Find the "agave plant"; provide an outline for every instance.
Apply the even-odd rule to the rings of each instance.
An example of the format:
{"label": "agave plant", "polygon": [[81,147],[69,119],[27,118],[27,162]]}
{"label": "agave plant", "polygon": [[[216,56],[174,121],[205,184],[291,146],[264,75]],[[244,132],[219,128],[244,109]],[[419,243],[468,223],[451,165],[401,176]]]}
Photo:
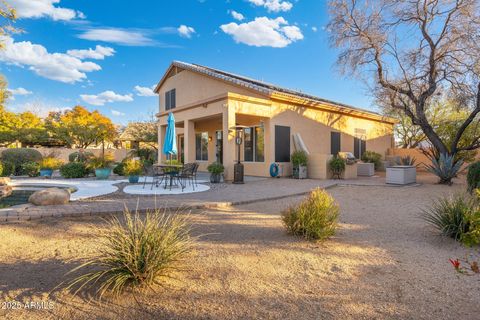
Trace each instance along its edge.
{"label": "agave plant", "polygon": [[438,158],[431,155],[429,156],[432,163],[431,165],[426,165],[426,170],[434,174],[440,178],[439,184],[447,184],[452,185],[452,179],[457,176],[463,164],[462,160],[455,161],[454,155],[450,155],[445,153],[441,153]]}
{"label": "agave plant", "polygon": [[396,161],[397,165],[411,166],[415,166],[416,160],[416,158],[409,155],[400,158]]}

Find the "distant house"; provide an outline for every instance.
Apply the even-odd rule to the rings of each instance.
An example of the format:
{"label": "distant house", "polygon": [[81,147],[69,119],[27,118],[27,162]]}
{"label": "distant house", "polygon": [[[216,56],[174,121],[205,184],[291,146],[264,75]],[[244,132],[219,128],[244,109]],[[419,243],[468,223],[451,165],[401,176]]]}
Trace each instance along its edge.
{"label": "distant house", "polygon": [[[237,158],[237,151],[235,141],[235,131],[230,129],[238,124],[246,126],[240,157],[245,164],[245,175],[268,176],[271,163],[276,162],[284,166],[286,173],[291,170],[290,155],[294,150],[293,134],[299,134],[312,155],[327,155],[336,154],[340,151],[348,151],[354,153],[357,158],[366,150],[376,151],[383,155],[393,146],[393,127],[395,120],[373,112],[338,103],[204,66],[175,61],[170,66],[154,91],[159,95],[159,149],[161,150],[166,127],[168,114],[172,112],[176,119],[179,153],[185,162],[200,162],[200,170],[206,170],[207,164],[216,161],[222,162],[226,168],[226,179],[233,179],[233,165]],[[165,158],[159,150],[160,160]]]}

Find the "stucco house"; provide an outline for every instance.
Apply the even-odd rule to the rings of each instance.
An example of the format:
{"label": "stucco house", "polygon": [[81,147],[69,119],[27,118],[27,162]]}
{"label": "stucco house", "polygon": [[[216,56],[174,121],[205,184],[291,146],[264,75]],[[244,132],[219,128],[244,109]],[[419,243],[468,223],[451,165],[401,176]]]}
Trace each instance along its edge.
{"label": "stucco house", "polygon": [[241,146],[241,159],[244,163],[246,175],[261,176],[269,176],[269,167],[274,161],[283,167],[283,175],[291,174],[290,154],[295,150],[292,137],[295,133],[300,135],[310,154],[309,172],[317,178],[325,178],[327,159],[340,151],[349,151],[360,157],[364,150],[371,150],[384,155],[393,145],[393,127],[395,120],[370,111],[364,110],[284,88],[223,71],[199,65],[175,61],[170,66],[154,90],[159,96],[159,113],[157,114],[159,126],[159,159],[164,160],[165,156],[161,152],[169,112],[175,115],[179,154],[185,163],[196,162],[200,164],[200,170],[205,170],[208,164],[215,161],[223,163],[225,167],[225,178],[230,181],[233,177],[233,165],[237,158],[234,126],[243,125],[248,127],[244,132],[243,142]]}

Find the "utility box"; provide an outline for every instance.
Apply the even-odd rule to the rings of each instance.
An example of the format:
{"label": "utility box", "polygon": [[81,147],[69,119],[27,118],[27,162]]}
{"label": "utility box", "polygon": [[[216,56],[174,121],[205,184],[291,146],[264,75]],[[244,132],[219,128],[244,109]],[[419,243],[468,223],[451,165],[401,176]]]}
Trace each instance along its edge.
{"label": "utility box", "polygon": [[386,168],[386,183],[389,184],[404,185],[416,183],[416,166],[394,166]]}
{"label": "utility box", "polygon": [[375,168],[374,163],[357,163],[357,175],[360,176],[373,176],[375,173]]}

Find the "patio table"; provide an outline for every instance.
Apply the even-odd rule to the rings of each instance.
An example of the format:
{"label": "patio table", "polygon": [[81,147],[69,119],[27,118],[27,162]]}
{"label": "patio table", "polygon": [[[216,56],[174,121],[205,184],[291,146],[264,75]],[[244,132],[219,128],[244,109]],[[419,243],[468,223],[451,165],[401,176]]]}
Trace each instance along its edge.
{"label": "patio table", "polygon": [[[177,176],[179,172],[183,167],[183,165],[173,164],[154,164],[154,167],[164,170],[165,174],[169,176],[169,187],[170,191],[172,189],[173,181]],[[167,181],[165,181],[165,184],[164,189],[168,188],[167,187]]]}

